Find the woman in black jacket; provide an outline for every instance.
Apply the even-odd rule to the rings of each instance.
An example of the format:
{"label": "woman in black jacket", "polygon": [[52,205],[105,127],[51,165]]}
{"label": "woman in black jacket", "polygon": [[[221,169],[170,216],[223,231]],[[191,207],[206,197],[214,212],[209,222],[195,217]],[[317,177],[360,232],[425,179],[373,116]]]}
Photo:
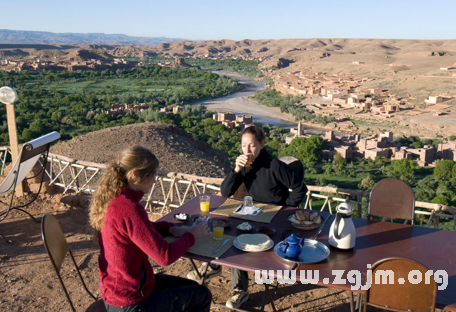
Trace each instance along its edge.
{"label": "woman in black jacket", "polygon": [[[265,138],[263,130],[255,126],[251,126],[244,129],[240,134],[243,153],[236,160],[236,167],[228,175],[224,180],[221,186],[221,190],[222,196],[227,197],[232,196],[243,182],[250,196],[256,201],[289,206],[298,206],[306,194],[307,188],[303,181],[303,177],[297,174],[286,164],[274,157],[268,154],[264,148]],[[289,189],[293,190],[290,193]]]}
{"label": "woman in black jacket", "polygon": [[[222,196],[227,197],[232,196],[237,190],[242,183],[244,183],[249,195],[256,201],[281,205],[292,206],[298,206],[302,201],[307,192],[307,188],[303,181],[303,177],[295,172],[286,164],[274,157],[268,154],[264,148],[265,140],[265,135],[262,129],[256,126],[252,125],[240,132],[242,151],[244,153],[237,157],[235,167],[222,182],[221,189]],[[232,269],[233,276],[232,283],[233,292],[232,296],[225,304],[231,308],[239,308],[242,303],[248,300],[248,272]],[[210,265],[205,278],[211,278],[221,274],[221,266]],[[191,279],[195,279],[198,273],[191,271],[187,277]]]}

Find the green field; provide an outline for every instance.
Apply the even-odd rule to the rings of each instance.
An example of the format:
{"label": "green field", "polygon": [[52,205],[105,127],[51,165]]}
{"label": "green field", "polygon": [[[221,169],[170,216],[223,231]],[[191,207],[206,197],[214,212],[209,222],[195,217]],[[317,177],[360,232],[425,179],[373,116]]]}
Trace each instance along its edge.
{"label": "green field", "polygon": [[[39,86],[41,88],[47,90],[55,90],[65,95],[76,94],[80,94],[87,92],[114,94],[146,92],[160,92],[166,90],[172,91],[177,89],[184,90],[183,85],[193,82],[201,81],[201,78],[188,78],[171,81],[163,79],[141,79],[119,78],[113,78],[100,81],[94,80],[85,80],[73,82],[71,81],[64,81],[44,83]],[[36,88],[36,84],[29,83],[27,87],[30,91]]]}

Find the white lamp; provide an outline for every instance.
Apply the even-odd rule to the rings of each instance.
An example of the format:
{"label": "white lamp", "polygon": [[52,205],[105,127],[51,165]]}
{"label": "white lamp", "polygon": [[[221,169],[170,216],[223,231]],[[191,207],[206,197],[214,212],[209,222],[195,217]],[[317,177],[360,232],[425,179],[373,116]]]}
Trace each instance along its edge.
{"label": "white lamp", "polygon": [[[9,135],[10,146],[12,157],[12,163],[14,164],[17,158],[19,153],[18,149],[17,130],[15,115],[14,107],[14,103],[17,99],[17,93],[13,88],[6,86],[0,88],[0,102],[6,104],[7,116],[7,120]],[[23,191],[22,184],[19,184],[16,189],[16,193],[19,197],[23,195]]]}
{"label": "white lamp", "polygon": [[17,99],[17,95],[16,91],[13,88],[6,86],[0,88],[0,102],[4,103],[5,104],[13,104]]}

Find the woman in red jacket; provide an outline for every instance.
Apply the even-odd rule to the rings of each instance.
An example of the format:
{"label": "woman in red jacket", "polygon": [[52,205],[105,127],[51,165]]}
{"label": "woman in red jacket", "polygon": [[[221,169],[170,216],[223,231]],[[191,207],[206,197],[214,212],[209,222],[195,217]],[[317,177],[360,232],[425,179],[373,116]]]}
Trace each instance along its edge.
{"label": "woman in red jacket", "polygon": [[[198,238],[208,235],[210,231],[206,222],[201,223],[187,230],[177,227],[168,222],[150,222],[143,206],[138,203],[145,193],[149,191],[154,182],[159,162],[152,152],[143,147],[135,146],[124,151],[119,155],[118,160],[107,167],[90,207],[90,222],[96,233],[94,237],[100,246],[99,266],[100,284],[100,292],[108,311],[210,311],[211,295],[208,289],[191,280],[167,275],[154,275],[153,268],[149,262],[148,256],[159,265],[168,266],[185,254]],[[171,234],[180,238],[169,244],[163,237]]]}

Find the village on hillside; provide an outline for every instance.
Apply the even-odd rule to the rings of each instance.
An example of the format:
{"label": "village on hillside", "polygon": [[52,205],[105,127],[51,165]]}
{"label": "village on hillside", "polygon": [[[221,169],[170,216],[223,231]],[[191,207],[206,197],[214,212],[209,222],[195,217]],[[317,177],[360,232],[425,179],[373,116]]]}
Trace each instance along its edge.
{"label": "village on hillside", "polygon": [[[92,53],[84,50],[77,51],[83,56],[85,52],[92,54],[89,56],[95,57],[89,59],[78,57],[73,57],[66,60],[52,61],[47,59],[45,60],[38,58],[31,60],[4,59],[0,60],[0,69],[9,72],[20,72],[24,70],[34,71],[53,70],[59,71],[66,70],[70,72],[73,72],[81,70],[93,70],[100,71],[108,69],[114,70],[121,69],[130,69],[136,67],[142,67],[146,65],[146,63],[142,62],[127,60],[125,58],[97,57],[96,53]],[[160,66],[171,67],[186,66],[186,65],[182,58],[176,58],[174,61],[157,63]]]}
{"label": "village on hillside", "polygon": [[312,99],[309,101],[299,103],[298,105],[323,116],[350,116],[363,119],[381,118],[382,119],[390,118],[398,114],[405,116],[417,115],[425,113],[431,113],[435,116],[441,116],[449,112],[451,106],[443,104],[446,101],[453,99],[453,97],[443,94],[429,96],[424,102],[423,108],[412,104],[408,100],[382,88],[369,88],[363,87],[363,84],[376,80],[372,78],[356,78],[354,75],[345,73],[333,74],[326,74],[322,72],[306,73],[300,71],[281,73],[274,73],[270,70],[268,74],[274,82],[274,88],[284,94],[288,94],[300,96],[306,96]]}
{"label": "village on hillside", "polygon": [[[421,148],[415,148],[403,146],[399,143],[394,141],[393,132],[386,132],[362,138],[360,134],[353,134],[346,136],[336,136],[334,131],[326,131],[322,137],[329,142],[329,148],[323,151],[323,158],[332,159],[337,153],[346,159],[350,159],[361,158],[374,160],[376,157],[387,158],[394,160],[407,159],[416,161],[419,166],[435,166],[435,161],[441,159],[451,160],[456,161],[456,141],[447,141],[438,145],[437,151],[431,146],[425,146]],[[291,135],[286,138],[286,143],[290,144],[293,139],[298,138],[306,138],[312,136],[304,131],[302,123],[299,123],[297,128],[290,129]]]}

